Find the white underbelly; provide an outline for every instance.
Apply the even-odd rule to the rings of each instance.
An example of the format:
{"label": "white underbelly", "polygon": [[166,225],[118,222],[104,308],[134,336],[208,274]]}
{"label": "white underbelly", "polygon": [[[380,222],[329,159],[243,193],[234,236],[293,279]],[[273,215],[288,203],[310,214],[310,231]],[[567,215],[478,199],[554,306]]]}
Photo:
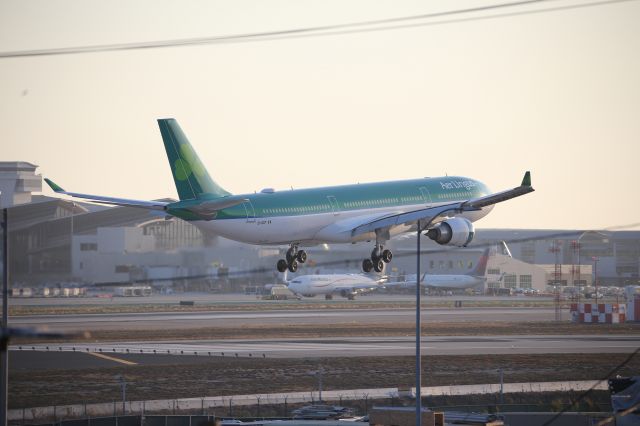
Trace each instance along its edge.
{"label": "white underbelly", "polygon": [[192,222],[198,228],[211,231],[216,234],[237,241],[253,244],[287,244],[294,242],[311,241],[318,231],[334,221],[334,214],[320,214],[316,215],[258,218],[254,219],[232,219]]}
{"label": "white underbelly", "polygon": [[[335,233],[331,228],[337,222],[360,216],[381,215],[398,212],[397,206],[366,211],[342,211],[338,214],[327,213],[297,216],[231,219],[204,221],[195,221],[190,223],[205,231],[209,231],[229,239],[250,244],[265,245],[272,245],[287,244],[294,242],[310,244],[333,243],[347,243],[365,241],[375,239],[375,233],[363,234],[353,238],[349,229],[336,229]],[[482,211],[472,212],[465,212],[463,215],[473,222],[486,215],[491,209],[483,209]],[[410,226],[399,225],[390,230],[390,237],[411,230]],[[408,211],[425,206],[411,206],[402,210]]]}

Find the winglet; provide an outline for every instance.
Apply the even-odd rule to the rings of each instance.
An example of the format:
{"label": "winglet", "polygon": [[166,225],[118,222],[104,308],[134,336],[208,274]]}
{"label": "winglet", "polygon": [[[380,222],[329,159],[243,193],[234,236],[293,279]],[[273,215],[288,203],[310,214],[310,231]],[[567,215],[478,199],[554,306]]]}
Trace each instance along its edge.
{"label": "winglet", "polygon": [[521,186],[531,187],[531,180],[530,171],[527,171],[524,176],[522,181]]}
{"label": "winglet", "polygon": [[48,178],[44,178],[45,182],[49,185],[54,192],[58,193],[65,192],[63,188],[62,188],[58,185],[49,179]]}

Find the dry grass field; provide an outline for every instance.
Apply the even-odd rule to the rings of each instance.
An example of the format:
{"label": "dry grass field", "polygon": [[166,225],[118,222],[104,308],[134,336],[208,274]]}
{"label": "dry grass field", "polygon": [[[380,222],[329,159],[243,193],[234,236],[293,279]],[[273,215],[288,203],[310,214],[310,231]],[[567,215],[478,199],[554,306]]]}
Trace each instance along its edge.
{"label": "dry grass field", "polygon": [[[380,357],[313,359],[270,359],[181,357],[177,364],[174,357],[165,356],[158,365],[125,365],[96,369],[73,369],[21,371],[10,373],[10,407],[14,408],[82,403],[118,401],[121,397],[116,375],[122,374],[128,382],[127,399],[134,400],[167,399],[222,395],[305,391],[316,390],[317,380],[310,373],[322,366],[324,370],[324,389],[345,389],[410,386],[414,383],[414,357]],[[628,355],[622,354],[559,354],[555,355],[527,355],[431,356],[423,358],[423,386],[489,383],[499,382],[498,369],[503,368],[505,382],[584,380],[603,378],[617,365],[623,362]],[[640,369],[640,357],[636,357],[621,369],[618,374],[636,374]],[[140,361],[139,356],[127,355],[121,357]]]}

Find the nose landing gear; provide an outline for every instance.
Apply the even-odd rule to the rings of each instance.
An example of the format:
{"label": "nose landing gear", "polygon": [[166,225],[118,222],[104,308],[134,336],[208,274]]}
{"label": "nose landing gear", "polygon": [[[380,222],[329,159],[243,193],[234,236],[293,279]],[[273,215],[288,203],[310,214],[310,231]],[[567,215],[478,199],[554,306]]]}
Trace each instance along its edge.
{"label": "nose landing gear", "polygon": [[278,260],[277,265],[277,270],[282,273],[288,269],[290,272],[295,273],[298,269],[298,263],[305,263],[307,259],[307,253],[303,250],[298,250],[298,244],[291,244],[289,248],[286,253],[286,260],[282,259]]}

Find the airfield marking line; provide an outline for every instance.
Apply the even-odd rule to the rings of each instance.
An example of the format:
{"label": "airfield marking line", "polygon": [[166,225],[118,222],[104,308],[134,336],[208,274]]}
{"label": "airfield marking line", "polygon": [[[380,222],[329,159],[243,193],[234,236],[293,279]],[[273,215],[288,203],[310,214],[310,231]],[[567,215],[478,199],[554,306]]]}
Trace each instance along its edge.
{"label": "airfield marking line", "polygon": [[126,360],[123,359],[110,356],[101,353],[91,352],[86,352],[89,354],[97,357],[116,362],[121,363],[127,365],[139,365],[135,362]]}

